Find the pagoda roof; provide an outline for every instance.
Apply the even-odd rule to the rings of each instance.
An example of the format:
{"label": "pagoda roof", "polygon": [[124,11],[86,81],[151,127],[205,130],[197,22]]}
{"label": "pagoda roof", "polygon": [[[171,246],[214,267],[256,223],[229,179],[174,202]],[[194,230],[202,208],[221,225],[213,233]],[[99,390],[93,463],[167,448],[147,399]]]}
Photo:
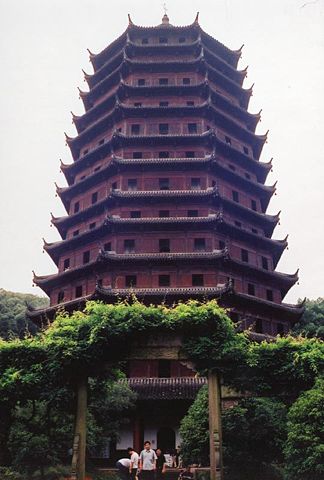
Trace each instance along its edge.
{"label": "pagoda roof", "polygon": [[157,401],[164,400],[194,400],[196,397],[198,392],[202,386],[207,385],[207,377],[185,377],[163,378],[152,378],[132,377],[119,380],[119,383],[126,385],[137,394],[137,400],[149,401],[153,400]]}
{"label": "pagoda roof", "polygon": [[107,155],[112,154],[115,149],[128,145],[135,145],[137,148],[140,145],[151,145],[153,139],[156,145],[164,145],[172,142],[176,144],[177,140],[181,139],[181,145],[195,144],[203,142],[211,147],[215,147],[217,152],[230,159],[231,161],[256,174],[258,181],[263,183],[268,173],[272,167],[272,161],[266,163],[256,160],[228,144],[220,138],[218,138],[214,130],[210,130],[199,134],[183,134],[153,135],[126,135],[118,131],[114,132],[110,140],[98,146],[82,157],[73,163],[68,165],[61,164],[61,168],[69,183],[73,182],[74,175],[79,172],[84,168],[91,166],[93,162],[107,157]]}
{"label": "pagoda roof", "polygon": [[[181,44],[177,43],[171,44],[145,44],[147,45],[138,44],[132,41],[127,37],[126,43],[123,46],[119,52],[107,60],[107,62],[98,69],[91,75],[85,74],[85,79],[91,89],[107,76],[125,57],[131,59],[133,54],[137,51],[143,55],[148,55],[159,52],[164,53],[174,51],[177,56],[179,52],[184,53],[193,51],[199,55],[201,55],[203,51],[206,55],[215,65],[226,77],[240,85],[242,84],[247,72],[247,69],[240,71],[229,64],[220,57],[205,46],[201,39],[201,35],[198,38],[190,43],[185,43]],[[149,57],[145,60],[150,61]]]}
{"label": "pagoda roof", "polygon": [[81,277],[83,273],[91,272],[95,272],[99,273],[103,267],[107,263],[111,265],[131,263],[146,265],[149,261],[149,264],[174,264],[179,262],[192,263],[197,262],[200,264],[207,262],[209,267],[213,267],[215,262],[220,263],[225,273],[228,269],[233,275],[234,270],[245,275],[251,275],[251,278],[259,278],[280,289],[283,298],[288,291],[298,280],[298,271],[294,274],[289,274],[273,271],[266,270],[251,264],[237,260],[230,255],[228,249],[224,248],[223,250],[205,251],[200,252],[140,253],[118,254],[115,252],[109,252],[101,249],[95,261],[69,269],[62,272],[45,276],[38,276],[34,274],[33,282],[39,286],[48,294],[52,288],[58,285],[62,285],[62,282]]}
{"label": "pagoda roof", "polygon": [[199,105],[190,106],[184,105],[170,105],[163,107],[156,105],[145,105],[138,107],[117,101],[112,110],[82,131],[78,136],[72,139],[68,138],[67,142],[75,157],[82,147],[84,142],[88,142],[107,130],[107,126],[113,127],[117,121],[123,118],[148,118],[151,116],[157,116],[159,117],[173,115],[180,115],[184,112],[188,115],[196,116],[198,114],[208,117],[215,118],[229,134],[233,134],[236,138],[244,141],[253,146],[254,157],[259,158],[261,152],[264,144],[267,138],[267,134],[263,135],[257,135],[232,118],[214,105],[211,97],[207,100]]}
{"label": "pagoda roof", "polygon": [[206,59],[203,52],[195,59],[180,59],[176,60],[148,59],[142,59],[138,60],[130,58],[124,53],[123,58],[115,70],[97,83],[87,92],[79,92],[87,110],[93,105],[93,101],[98,99],[111,88],[114,78],[119,82],[122,76],[131,71],[142,71],[147,68],[158,67],[159,72],[169,71],[171,67],[173,71],[183,71],[187,72],[189,67],[194,71],[200,71],[204,74],[209,73],[211,80],[214,76],[226,91],[240,99],[240,103],[242,107],[247,108],[252,92],[252,87],[246,89],[234,81],[212,66]]}
{"label": "pagoda roof", "polygon": [[159,25],[147,27],[135,25],[129,17],[128,26],[121,36],[119,37],[98,54],[94,54],[89,51],[91,61],[95,70],[99,69],[115,51],[123,45],[127,40],[127,36],[137,32],[156,32],[177,31],[181,32],[190,31],[194,31],[201,35],[202,39],[204,40],[219,52],[219,55],[231,65],[235,67],[241,55],[241,49],[235,51],[231,50],[214,38],[203,31],[199,25],[197,15],[196,18],[192,24],[184,26],[174,26],[169,23],[163,23]]}
{"label": "pagoda roof", "polygon": [[69,211],[70,203],[74,195],[82,193],[93,186],[99,181],[109,178],[112,172],[119,171],[122,167],[126,170],[149,167],[147,168],[158,167],[159,170],[172,167],[174,169],[185,165],[190,167],[204,165],[211,169],[215,169],[222,178],[234,180],[236,184],[242,185],[244,188],[248,188],[250,192],[254,192],[261,196],[263,211],[265,211],[272,196],[276,189],[276,183],[272,186],[267,186],[252,179],[248,179],[245,177],[225,166],[218,160],[215,153],[209,156],[198,158],[158,158],[136,159],[125,159],[115,156],[113,156],[110,162],[105,165],[99,170],[94,172],[78,182],[66,187],[56,187],[56,192],[60,197],[67,211]]}
{"label": "pagoda roof", "polygon": [[231,210],[237,213],[242,217],[247,218],[254,222],[262,226],[266,233],[270,236],[279,220],[279,213],[275,215],[270,215],[257,212],[241,204],[235,202],[225,197],[220,194],[217,187],[210,187],[204,190],[157,190],[135,191],[128,191],[114,190],[108,196],[97,203],[77,213],[66,216],[52,218],[52,222],[58,229],[61,234],[68,228],[80,222],[92,217],[93,215],[102,213],[108,205],[118,203],[118,200],[128,200],[137,199],[142,200],[150,199],[167,200],[180,198],[185,199],[195,199],[200,200],[207,199],[222,205],[226,209]]}
{"label": "pagoda roof", "polygon": [[85,231],[78,236],[63,240],[49,243],[44,240],[44,249],[50,256],[55,263],[58,264],[59,258],[63,253],[79,246],[83,246],[87,242],[98,240],[100,245],[100,239],[113,227],[115,229],[129,226],[138,228],[145,225],[150,225],[151,230],[155,226],[160,229],[162,225],[164,229],[169,225],[173,228],[179,228],[183,229],[184,225],[191,225],[191,227],[201,228],[201,225],[205,224],[214,223],[219,231],[236,238],[239,236],[250,243],[259,247],[269,250],[273,256],[274,266],[276,266],[285,248],[287,248],[287,237],[281,240],[277,240],[256,234],[246,229],[237,227],[232,223],[227,221],[223,214],[219,213],[218,215],[211,215],[207,217],[161,217],[134,219],[130,218],[116,223],[115,219],[106,219],[94,229]]}
{"label": "pagoda roof", "polygon": [[36,309],[28,307],[27,314],[29,318],[39,324],[46,325],[52,320],[58,311],[67,311],[71,312],[82,308],[88,300],[95,299],[99,299],[110,303],[124,298],[128,298],[132,299],[134,295],[146,302],[177,301],[181,298],[185,299],[194,298],[200,299],[217,298],[222,306],[228,307],[234,302],[236,307],[238,307],[237,300],[242,305],[254,310],[256,314],[264,315],[265,309],[276,318],[283,316],[283,318],[291,322],[295,322],[300,318],[304,311],[304,301],[296,305],[281,303],[280,304],[249,295],[236,292],[231,281],[224,284],[220,284],[214,287],[199,287],[177,288],[162,287],[156,288],[136,288],[114,289],[107,287],[96,286],[92,294],[68,301],[51,307]]}
{"label": "pagoda roof", "polygon": [[254,132],[257,124],[261,116],[261,112],[253,114],[238,105],[233,104],[227,97],[214,89],[207,79],[202,82],[188,85],[156,85],[134,86],[127,83],[122,79],[112,93],[101,102],[88,109],[84,115],[80,116],[73,115],[73,121],[79,133],[83,132],[90,124],[106,114],[107,110],[112,110],[116,102],[116,98],[122,100],[131,94],[134,95],[144,95],[148,93],[157,93],[167,95],[178,94],[183,92],[187,94],[197,94],[207,99],[209,95],[216,104],[218,108],[236,118],[241,118],[246,122],[248,130]]}

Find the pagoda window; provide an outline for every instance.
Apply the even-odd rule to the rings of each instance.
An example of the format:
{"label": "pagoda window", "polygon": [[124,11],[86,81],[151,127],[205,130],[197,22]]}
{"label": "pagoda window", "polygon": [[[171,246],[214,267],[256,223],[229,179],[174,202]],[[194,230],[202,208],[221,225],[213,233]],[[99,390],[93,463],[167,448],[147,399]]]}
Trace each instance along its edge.
{"label": "pagoda window", "polygon": [[141,152],[133,152],[133,156],[132,154],[133,159],[142,159],[143,157],[143,153]]}
{"label": "pagoda window", "polygon": [[220,240],[219,241],[219,248],[220,250],[224,250],[226,245],[225,242],[226,241]]}
{"label": "pagoda window", "polygon": [[185,37],[179,37],[179,43],[185,43],[186,39]]}
{"label": "pagoda window", "polygon": [[135,102],[134,105],[134,107],[141,107],[142,106],[142,102]]}
{"label": "pagoda window", "polygon": [[159,37],[159,43],[162,44],[167,44],[168,42],[168,38],[166,37]]}
{"label": "pagoda window", "polygon": [[83,253],[83,264],[86,264],[90,262],[90,252],[89,250],[84,252]]}
{"label": "pagoda window", "polygon": [[159,158],[169,158],[169,152],[167,151],[160,151],[159,154]]}
{"label": "pagoda window", "polygon": [[230,145],[232,144],[231,138],[227,136],[225,136],[225,142]]}
{"label": "pagoda window", "polygon": [[168,239],[159,239],[159,253],[170,253],[170,240]]}
{"label": "pagoda window", "polygon": [[185,153],[185,157],[188,158],[195,158],[195,152],[193,151],[186,151]]}
{"label": "pagoda window", "polygon": [[74,236],[72,237],[75,237],[79,235],[79,229],[78,229],[74,231],[73,231],[72,235]]}
{"label": "pagoda window", "polygon": [[199,178],[193,177],[195,178],[191,178],[191,182],[190,185],[192,190],[201,190],[201,179]]}
{"label": "pagoda window", "polygon": [[91,230],[95,228],[96,226],[96,222],[93,222],[89,224],[89,229]]}
{"label": "pagoda window", "polygon": [[141,211],[135,210],[137,211],[131,211],[130,214],[130,218],[141,218]]}
{"label": "pagoda window", "polygon": [[105,140],[103,139],[101,139],[98,143],[98,145],[103,145]]}
{"label": "pagoda window", "polygon": [[86,175],[82,175],[80,178],[81,181],[85,179],[86,177]]}
{"label": "pagoda window", "polygon": [[161,101],[160,103],[159,101],[159,106],[162,107],[167,107],[169,106],[169,102],[167,101]]}
{"label": "pagoda window", "polygon": [[160,210],[159,213],[159,217],[161,218],[165,218],[170,217],[170,211],[168,210]]}
{"label": "pagoda window", "polygon": [[97,203],[98,199],[98,192],[94,192],[93,194],[92,192],[91,199],[91,203],[92,205],[96,203]]}
{"label": "pagoda window", "polygon": [[251,209],[255,211],[257,211],[257,204],[255,200],[251,199]]}
{"label": "pagoda window", "polygon": [[159,275],[159,280],[158,278],[159,283],[159,287],[169,287],[170,285],[170,275]]}
{"label": "pagoda window", "polygon": [[99,165],[94,168],[94,172],[96,172],[100,170],[101,169],[101,165]]}
{"label": "pagoda window", "polygon": [[108,242],[104,244],[104,250],[107,251],[111,251],[111,242]]}
{"label": "pagoda window", "polygon": [[162,190],[168,190],[170,189],[170,185],[169,178],[159,178],[159,189]]}
{"label": "pagoda window", "polygon": [[234,165],[230,164],[228,165],[229,167],[232,171],[236,171],[236,167]]}
{"label": "pagoda window", "polygon": [[284,334],[284,325],[280,322],[276,324],[276,326],[277,334],[280,335]]}
{"label": "pagoda window", "polygon": [[87,155],[89,153],[89,149],[84,149],[83,151],[83,155]]}
{"label": "pagoda window", "polygon": [[255,332],[258,333],[263,333],[263,324],[262,319],[258,318],[255,321]]}
{"label": "pagoda window", "polygon": [[65,260],[64,258],[63,269],[64,271],[70,268],[70,258],[66,258]]}
{"label": "pagoda window", "polygon": [[203,274],[192,274],[192,286],[197,287],[204,286],[204,278]]}
{"label": "pagoda window", "polygon": [[137,85],[140,86],[145,86],[146,82],[145,79],[141,78],[139,80],[138,78]]}
{"label": "pagoda window", "polygon": [[165,123],[161,123],[160,125],[159,123],[159,134],[162,135],[167,135],[169,132],[169,124]]}
{"label": "pagoda window", "polygon": [[269,265],[268,258],[267,258],[263,256],[261,257],[262,263],[262,268],[266,270],[269,270]]}
{"label": "pagoda window", "polygon": [[188,210],[187,215],[189,217],[198,217],[198,210]]}
{"label": "pagoda window", "polygon": [[169,79],[167,78],[159,78],[159,85],[168,85]]}
{"label": "pagoda window", "polygon": [[142,38],[142,42],[141,40],[142,45],[145,45],[149,43],[148,38]]}
{"label": "pagoda window", "polygon": [[62,291],[60,291],[58,292],[57,301],[58,304],[62,303],[64,300],[64,293],[65,293],[63,289]]}
{"label": "pagoda window", "polygon": [[197,251],[205,251],[206,249],[206,243],[205,238],[195,238],[194,241],[194,250]]}
{"label": "pagoda window", "polygon": [[171,376],[171,361],[169,360],[158,360],[158,377],[161,378],[170,378]]}
{"label": "pagoda window", "polygon": [[138,124],[132,124],[131,127],[131,134],[134,135],[139,135],[140,133],[140,125]]}
{"label": "pagoda window", "polygon": [[245,172],[245,179],[246,177],[249,181],[251,179],[251,175]]}
{"label": "pagoda window", "polygon": [[234,221],[235,226],[236,226],[240,228],[242,228],[242,223],[239,221]]}
{"label": "pagoda window", "polygon": [[266,289],[266,298],[267,300],[272,302],[273,300],[273,291],[270,289]]}
{"label": "pagoda window", "polygon": [[255,285],[250,283],[248,283],[248,294],[254,296],[255,296]]}
{"label": "pagoda window", "polygon": [[125,287],[128,288],[136,287],[137,281],[137,276],[135,275],[126,275],[125,278]]}
{"label": "pagoda window", "polygon": [[191,79],[187,77],[183,78],[182,81],[183,85],[190,85],[191,81]]}
{"label": "pagoda window", "polygon": [[243,146],[243,152],[247,155],[249,155],[249,148],[245,146]]}
{"label": "pagoda window", "polygon": [[244,262],[249,262],[249,254],[247,250],[245,249],[241,249],[241,260]]}
{"label": "pagoda window", "polygon": [[188,123],[188,133],[191,134],[197,134],[197,124],[195,123]]}
{"label": "pagoda window", "polygon": [[78,213],[80,209],[80,202],[78,201],[76,202],[75,202],[73,210],[74,213]]}
{"label": "pagoda window", "polygon": [[127,187],[128,191],[136,191],[137,189],[137,179],[128,179],[127,183]]}
{"label": "pagoda window", "polygon": [[233,190],[232,193],[232,198],[234,202],[239,203],[239,193],[237,191]]}
{"label": "pagoda window", "polygon": [[103,279],[102,278],[98,278],[96,282],[98,286],[102,287],[103,283]]}
{"label": "pagoda window", "polygon": [[187,101],[186,104],[188,106],[194,106],[194,101]]}
{"label": "pagoda window", "polygon": [[117,182],[113,182],[111,187],[113,191],[118,189],[118,185]]}
{"label": "pagoda window", "polygon": [[124,242],[124,253],[135,253],[135,240],[133,239],[125,239]]}
{"label": "pagoda window", "polygon": [[75,292],[75,298],[77,298],[82,297],[83,291],[83,287],[82,285],[78,285],[77,287],[76,285]]}
{"label": "pagoda window", "polygon": [[252,233],[257,234],[258,234],[258,230],[254,228],[251,229]]}

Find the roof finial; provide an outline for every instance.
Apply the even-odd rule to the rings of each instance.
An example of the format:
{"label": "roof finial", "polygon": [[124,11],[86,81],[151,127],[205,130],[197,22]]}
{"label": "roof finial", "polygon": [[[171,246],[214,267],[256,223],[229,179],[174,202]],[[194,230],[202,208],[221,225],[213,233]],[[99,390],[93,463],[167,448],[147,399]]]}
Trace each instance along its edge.
{"label": "roof finial", "polygon": [[194,22],[196,24],[200,23],[199,22],[199,12],[197,12]]}
{"label": "roof finial", "polygon": [[166,2],[164,2],[163,5],[164,14],[162,20],[162,24],[165,25],[169,25],[169,18],[167,14],[167,11]]}
{"label": "roof finial", "polygon": [[133,24],[133,22],[132,22],[130,14],[128,14],[128,22],[129,26],[132,26]]}

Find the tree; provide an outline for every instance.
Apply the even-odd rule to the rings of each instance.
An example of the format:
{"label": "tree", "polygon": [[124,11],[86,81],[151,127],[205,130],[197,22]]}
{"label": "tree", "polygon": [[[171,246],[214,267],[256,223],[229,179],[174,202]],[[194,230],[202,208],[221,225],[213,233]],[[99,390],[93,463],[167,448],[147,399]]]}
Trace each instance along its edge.
{"label": "tree", "polygon": [[303,393],[299,397],[290,409],[288,416],[288,437],[285,450],[287,478],[297,480],[322,480],[324,477],[324,378],[319,378],[313,388]]}
{"label": "tree", "polygon": [[[260,466],[264,466],[282,462],[283,457],[282,452],[283,446],[286,436],[286,407],[280,400],[268,398],[248,398],[240,400],[233,408],[225,410],[222,416],[225,466],[232,471],[238,471],[243,475],[250,475],[260,470]],[[202,388],[198,394],[196,400],[189,409],[187,414],[181,422],[180,433],[183,440],[181,446],[182,455],[185,463],[196,463],[204,465],[209,465],[208,399],[208,388]]]}
{"label": "tree", "polygon": [[23,338],[26,333],[36,334],[37,328],[26,316],[26,309],[28,304],[36,308],[39,308],[48,306],[49,302],[48,298],[36,296],[36,295],[11,292],[0,288],[0,337],[7,339],[11,336],[16,336]]}
{"label": "tree", "polygon": [[295,333],[304,335],[308,337],[316,337],[320,338],[324,340],[324,298],[321,297],[316,300],[307,300],[305,303],[305,311],[299,322],[296,323],[293,328],[293,332]]}

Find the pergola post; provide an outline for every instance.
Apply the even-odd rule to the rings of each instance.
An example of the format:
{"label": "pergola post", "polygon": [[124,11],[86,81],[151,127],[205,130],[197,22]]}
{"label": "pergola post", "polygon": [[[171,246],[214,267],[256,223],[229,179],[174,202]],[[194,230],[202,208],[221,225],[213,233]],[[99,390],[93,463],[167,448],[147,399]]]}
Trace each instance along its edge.
{"label": "pergola post", "polygon": [[209,428],[210,450],[210,480],[223,480],[223,469],[222,446],[222,437],[221,414],[221,393],[220,380],[218,374],[210,369],[208,376],[208,390],[209,412]]}
{"label": "pergola post", "polygon": [[84,480],[85,478],[85,467],[86,445],[86,436],[87,426],[86,422],[87,412],[87,378],[83,377],[78,380],[77,387],[77,406],[75,423],[75,427],[73,447],[72,465],[71,472],[71,479]]}

